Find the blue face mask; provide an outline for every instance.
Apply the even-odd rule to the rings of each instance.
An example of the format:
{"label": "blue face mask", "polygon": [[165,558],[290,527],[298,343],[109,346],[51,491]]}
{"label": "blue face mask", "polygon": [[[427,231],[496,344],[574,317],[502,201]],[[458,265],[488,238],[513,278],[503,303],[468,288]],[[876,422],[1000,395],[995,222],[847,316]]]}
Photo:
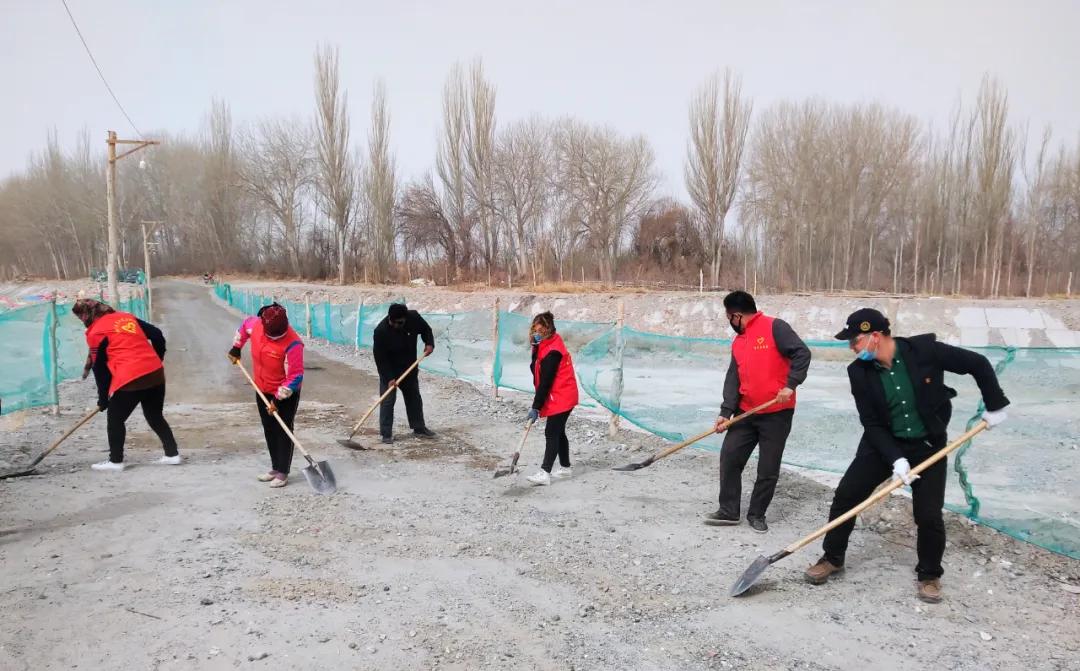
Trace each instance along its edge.
{"label": "blue face mask", "polygon": [[538,344],[541,342],[542,338],[541,338],[540,334],[533,334],[532,337],[533,344]]}
{"label": "blue face mask", "polygon": [[874,354],[867,349],[863,349],[857,353],[856,359],[863,361],[872,361],[876,358]]}

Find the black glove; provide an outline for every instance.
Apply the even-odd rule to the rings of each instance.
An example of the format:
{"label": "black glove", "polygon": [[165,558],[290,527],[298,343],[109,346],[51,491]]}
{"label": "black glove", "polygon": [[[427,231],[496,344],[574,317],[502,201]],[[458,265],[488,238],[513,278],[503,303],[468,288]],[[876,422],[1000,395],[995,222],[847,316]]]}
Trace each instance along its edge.
{"label": "black glove", "polygon": [[234,364],[239,362],[241,358],[241,349],[237,347],[232,347],[229,351],[227,356],[230,360]]}
{"label": "black glove", "polygon": [[97,404],[98,410],[101,412],[105,412],[108,407],[108,399],[104,397],[99,397]]}

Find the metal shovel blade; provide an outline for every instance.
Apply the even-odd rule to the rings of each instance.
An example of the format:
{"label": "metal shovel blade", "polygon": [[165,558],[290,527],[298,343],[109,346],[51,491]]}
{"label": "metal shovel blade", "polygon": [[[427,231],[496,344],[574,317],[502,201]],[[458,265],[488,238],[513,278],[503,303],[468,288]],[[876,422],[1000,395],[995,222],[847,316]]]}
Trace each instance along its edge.
{"label": "metal shovel blade", "polygon": [[337,439],[338,444],[350,449],[363,451],[370,449],[365,447],[357,441],[352,439]]}
{"label": "metal shovel blade", "polygon": [[630,472],[642,469],[649,465],[650,462],[642,462],[638,463],[632,463],[617,467],[613,467],[612,470],[626,472]]}
{"label": "metal shovel blade", "polygon": [[754,585],[763,573],[771,564],[770,557],[759,556],[743,573],[732,587],[730,592],[730,596],[735,597],[744,593]]}
{"label": "metal shovel blade", "polygon": [[324,495],[334,494],[337,490],[336,483],[336,478],[327,461],[320,461],[314,466],[307,466],[302,469],[303,474],[311,487],[314,489],[317,494]]}
{"label": "metal shovel blade", "polygon": [[30,475],[36,472],[36,468],[32,467],[27,469],[21,470],[17,470],[0,473],[0,480],[10,478],[19,477],[23,476]]}
{"label": "metal shovel blade", "polygon": [[496,470],[493,477],[496,478],[504,477],[512,474],[516,472],[516,465],[520,456],[520,452],[516,452],[512,457],[510,465],[507,467]]}

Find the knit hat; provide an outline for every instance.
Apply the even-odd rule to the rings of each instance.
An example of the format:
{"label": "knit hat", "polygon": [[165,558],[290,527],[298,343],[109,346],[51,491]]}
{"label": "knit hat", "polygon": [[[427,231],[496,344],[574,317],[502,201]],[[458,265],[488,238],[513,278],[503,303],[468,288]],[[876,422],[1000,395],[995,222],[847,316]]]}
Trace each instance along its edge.
{"label": "knit hat", "polygon": [[272,339],[276,339],[282,337],[286,332],[289,326],[286,308],[276,303],[263,307],[258,311],[257,316],[261,319],[266,335]]}
{"label": "knit hat", "polygon": [[71,309],[72,313],[74,314],[88,326],[100,317],[116,311],[112,307],[95,299],[86,298],[76,300]]}

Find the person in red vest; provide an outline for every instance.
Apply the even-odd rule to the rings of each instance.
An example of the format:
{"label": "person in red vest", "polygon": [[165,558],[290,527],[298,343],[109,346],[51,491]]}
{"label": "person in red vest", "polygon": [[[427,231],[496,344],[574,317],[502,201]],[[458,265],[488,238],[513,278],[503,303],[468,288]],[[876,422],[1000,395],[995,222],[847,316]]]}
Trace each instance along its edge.
{"label": "person in red vest", "polygon": [[98,409],[107,412],[107,431],[110,453],[109,459],[91,466],[96,471],[123,471],[126,421],[137,406],[141,405],[145,419],[162,443],[164,454],[159,463],[178,466],[181,462],[176,440],[163,414],[166,384],[163,362],[166,351],[166,341],[160,329],[125,312],[121,312],[94,299],[78,299],[71,310],[86,327],[85,337],[90,351],[82,374],[84,380],[93,370],[98,390]]}
{"label": "person in red vest", "polygon": [[[775,491],[786,441],[790,432],[796,400],[795,388],[805,380],[812,355],[802,340],[785,321],[760,313],[752,296],[744,291],[734,291],[723,299],[729,323],[736,334],[731,347],[732,354],[724,385],[721,412],[716,423],[716,433],[726,432],[720,456],[720,490],[718,511],[707,515],[704,523],[715,526],[737,525],[740,521],[741,473],[756,445],[759,449],[756,480],[747,511],[747,520],[753,530],[760,533],[767,532],[766,512]],[[777,402],[727,430],[727,420],[737,412],[743,412],[775,398]]]}
{"label": "person in red vest", "polygon": [[234,364],[239,362],[243,346],[250,340],[254,379],[259,389],[272,400],[269,409],[256,394],[256,401],[271,462],[271,471],[257,476],[260,482],[269,482],[271,487],[279,488],[287,485],[294,449],[293,442],[271,414],[276,412],[292,431],[298,406],[304,373],[304,345],[298,334],[290,326],[285,308],[276,303],[260,308],[256,316],[246,318],[236,333],[228,357]]}
{"label": "person in red vest", "polygon": [[[533,403],[528,415],[528,422],[534,422],[540,417],[547,418],[545,429],[546,448],[541,470],[526,479],[537,486],[549,486],[552,477],[559,479],[570,477],[572,473],[569,455],[569,442],[565,430],[568,419],[579,398],[576,377],[571,357],[561,337],[556,331],[553,314],[548,311],[534,316],[530,330],[532,353],[530,367],[533,377],[535,392]],[[552,472],[556,456],[559,460],[560,468]]]}

